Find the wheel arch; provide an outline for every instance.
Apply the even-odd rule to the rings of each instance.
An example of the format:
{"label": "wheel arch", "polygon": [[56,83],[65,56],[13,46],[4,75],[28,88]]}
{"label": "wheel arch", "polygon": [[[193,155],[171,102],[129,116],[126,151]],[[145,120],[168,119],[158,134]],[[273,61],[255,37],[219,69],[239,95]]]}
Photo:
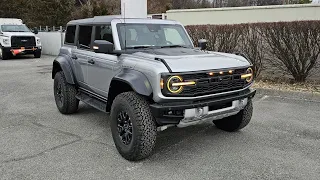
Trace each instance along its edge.
{"label": "wheel arch", "polygon": [[124,92],[133,91],[140,95],[144,96],[145,97],[150,100],[152,99],[152,95],[153,91],[152,87],[149,81],[146,76],[142,73],[138,71],[126,69],[122,71],[112,79],[108,95],[108,100],[107,111],[110,111],[113,101],[117,95],[118,95]]}
{"label": "wheel arch", "polygon": [[63,71],[64,74],[67,82],[70,84],[75,84],[75,78],[74,78],[72,69],[68,61],[65,57],[61,57],[61,56],[57,58],[53,61],[52,74],[52,79],[54,79],[56,73],[60,71]]}

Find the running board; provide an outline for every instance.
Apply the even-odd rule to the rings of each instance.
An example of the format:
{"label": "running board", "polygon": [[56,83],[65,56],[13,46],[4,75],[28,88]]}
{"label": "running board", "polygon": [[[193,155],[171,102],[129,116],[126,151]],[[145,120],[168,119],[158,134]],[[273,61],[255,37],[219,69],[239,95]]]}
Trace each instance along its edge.
{"label": "running board", "polygon": [[97,109],[101,111],[106,113],[107,105],[107,101],[102,99],[98,97],[93,94],[80,90],[76,96],[77,99]]}

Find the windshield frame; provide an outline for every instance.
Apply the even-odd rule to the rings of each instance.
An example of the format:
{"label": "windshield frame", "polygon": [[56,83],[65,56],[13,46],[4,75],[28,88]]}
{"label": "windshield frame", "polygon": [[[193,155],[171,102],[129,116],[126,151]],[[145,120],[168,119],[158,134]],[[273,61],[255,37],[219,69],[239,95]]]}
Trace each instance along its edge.
{"label": "windshield frame", "polygon": [[[184,33],[180,36],[184,39],[182,40],[189,45],[174,44],[170,45],[158,46],[149,45],[151,46],[146,47],[146,49],[151,48],[166,48],[166,47],[170,48],[170,46],[178,46],[176,45],[184,46],[184,48],[194,48],[194,45],[188,33],[182,24],[176,24],[158,23],[151,23],[145,22],[147,23],[141,22],[143,23],[137,23],[131,22],[127,23],[119,22],[120,23],[116,23],[116,27],[119,43],[119,48],[123,50],[128,49],[136,49],[135,46],[129,46],[125,47],[125,45],[124,45],[120,28],[125,25],[129,25],[127,26],[134,25],[156,25],[172,27],[177,26],[175,27],[181,28],[182,32],[178,32],[180,33]],[[139,49],[141,48],[136,48]],[[137,46],[139,46],[138,44]],[[142,47],[141,49],[143,49]]]}
{"label": "windshield frame", "polygon": [[[0,26],[1,32],[31,32],[31,30],[24,24],[3,24]],[[25,31],[6,31],[2,28],[5,26],[18,26],[26,28],[25,29]]]}

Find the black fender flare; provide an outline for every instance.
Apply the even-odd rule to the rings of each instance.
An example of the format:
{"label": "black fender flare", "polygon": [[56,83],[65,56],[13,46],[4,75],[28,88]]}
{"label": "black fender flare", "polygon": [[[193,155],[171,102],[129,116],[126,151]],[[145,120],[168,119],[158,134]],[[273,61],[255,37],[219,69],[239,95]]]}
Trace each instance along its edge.
{"label": "black fender flare", "polygon": [[112,81],[116,80],[121,81],[130,85],[133,90],[137,93],[141,95],[148,96],[148,97],[152,95],[153,91],[152,87],[147,77],[142,73],[138,71],[130,69],[124,69],[112,79]]}
{"label": "black fender flare", "polygon": [[69,84],[75,84],[76,81],[75,80],[72,69],[69,62],[67,57],[63,56],[58,56],[53,62],[52,75],[52,79],[54,79],[55,74],[61,69],[63,72],[65,76],[66,80]]}

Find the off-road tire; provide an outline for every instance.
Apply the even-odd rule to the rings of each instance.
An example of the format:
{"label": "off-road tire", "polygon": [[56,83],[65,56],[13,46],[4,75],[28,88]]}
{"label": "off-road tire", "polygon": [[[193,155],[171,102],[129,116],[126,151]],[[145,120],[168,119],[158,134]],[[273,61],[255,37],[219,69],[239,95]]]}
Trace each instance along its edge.
{"label": "off-road tire", "polygon": [[41,51],[36,51],[34,54],[34,58],[41,58]]}
{"label": "off-road tire", "polygon": [[10,54],[9,54],[5,52],[4,51],[1,46],[0,47],[2,51],[2,55],[0,55],[0,59],[4,60],[8,60],[10,58]]}
{"label": "off-road tire", "polygon": [[[63,72],[61,71],[59,72],[57,72],[54,79],[54,95],[56,104],[59,111],[63,114],[71,114],[75,113],[78,109],[79,103],[79,101],[76,97],[77,90],[74,85],[68,84],[65,77]],[[63,97],[63,99],[61,100],[59,100],[58,93],[58,86],[61,85],[61,93]]]}
{"label": "off-road tire", "polygon": [[[157,129],[155,121],[153,117],[148,103],[145,98],[139,95],[134,92],[125,92],[117,96],[113,102],[111,112],[111,123],[110,123],[113,139],[116,147],[121,156],[130,161],[138,161],[149,157],[152,153],[155,146],[157,133]],[[118,130],[117,124],[119,113],[124,111],[127,113],[132,123],[132,138],[130,144],[125,145],[120,137]]]}
{"label": "off-road tire", "polygon": [[253,111],[253,107],[252,100],[250,99],[244,109],[242,110],[237,114],[233,116],[228,117],[220,120],[214,121],[213,122],[216,126],[218,128],[225,131],[230,132],[234,132],[239,130],[242,129],[248,125],[251,120]]}

